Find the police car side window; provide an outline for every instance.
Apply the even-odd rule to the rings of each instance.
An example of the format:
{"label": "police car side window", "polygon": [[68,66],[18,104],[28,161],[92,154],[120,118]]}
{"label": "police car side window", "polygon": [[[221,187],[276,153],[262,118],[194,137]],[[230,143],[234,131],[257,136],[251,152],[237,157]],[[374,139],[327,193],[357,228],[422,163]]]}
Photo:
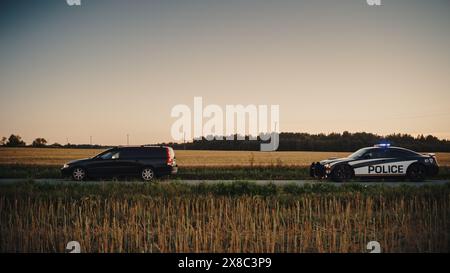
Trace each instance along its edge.
{"label": "police car side window", "polygon": [[405,157],[409,157],[414,156],[414,154],[410,152],[402,150],[396,149],[390,149],[390,157],[398,158]]}
{"label": "police car side window", "polygon": [[372,154],[371,151],[368,151],[364,153],[361,157],[361,159],[370,159],[372,158]]}
{"label": "police car side window", "polygon": [[379,157],[377,158],[387,158],[391,157],[389,155],[389,150],[385,149],[379,149]]}
{"label": "police car side window", "polygon": [[397,150],[389,149],[389,151],[387,153],[387,157],[390,158],[395,158],[399,157],[399,154],[395,151]]}
{"label": "police car side window", "polygon": [[381,155],[379,150],[377,149],[372,149],[368,151],[361,157],[364,159],[370,159],[379,158]]}

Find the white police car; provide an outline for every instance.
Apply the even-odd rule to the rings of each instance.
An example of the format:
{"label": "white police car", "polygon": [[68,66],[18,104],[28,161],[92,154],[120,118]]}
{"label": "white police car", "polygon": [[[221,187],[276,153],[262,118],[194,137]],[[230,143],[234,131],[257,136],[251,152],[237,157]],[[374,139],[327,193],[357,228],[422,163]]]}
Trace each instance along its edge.
{"label": "white police car", "polygon": [[334,181],[339,182],[347,181],[355,177],[406,177],[413,181],[422,181],[428,176],[433,176],[437,174],[439,170],[438,164],[434,154],[422,154],[406,149],[398,147],[392,147],[388,144],[380,144],[373,147],[362,148],[345,158],[323,160],[319,162],[312,163],[310,169],[310,176],[317,178],[330,178]]}

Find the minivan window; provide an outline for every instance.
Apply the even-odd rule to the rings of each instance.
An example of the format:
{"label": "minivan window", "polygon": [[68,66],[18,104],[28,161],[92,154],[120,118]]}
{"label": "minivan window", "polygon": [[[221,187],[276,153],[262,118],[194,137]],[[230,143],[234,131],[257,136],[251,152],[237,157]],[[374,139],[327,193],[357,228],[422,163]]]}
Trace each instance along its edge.
{"label": "minivan window", "polygon": [[132,158],[138,158],[138,157],[134,151],[132,150],[134,149],[123,149],[121,153],[121,158],[125,159]]}
{"label": "minivan window", "polygon": [[129,158],[162,158],[166,156],[166,154],[165,149],[157,147],[143,147],[141,148],[127,148],[122,150],[120,155],[122,159]]}
{"label": "minivan window", "polygon": [[120,155],[120,152],[117,152],[113,154],[111,158],[112,159],[119,159]]}
{"label": "minivan window", "polygon": [[105,153],[99,157],[102,159],[111,159],[113,155],[114,155],[116,151],[110,151],[106,153]]}
{"label": "minivan window", "polygon": [[158,157],[163,158],[167,157],[167,153],[165,148],[157,148],[153,147],[151,148],[147,148],[148,153],[150,153],[152,157]]}

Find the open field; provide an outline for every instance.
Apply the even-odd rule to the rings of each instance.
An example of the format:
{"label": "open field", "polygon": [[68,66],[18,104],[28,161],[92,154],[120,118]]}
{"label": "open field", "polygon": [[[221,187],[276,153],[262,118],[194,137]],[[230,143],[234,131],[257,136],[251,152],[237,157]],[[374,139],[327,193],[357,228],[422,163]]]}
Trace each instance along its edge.
{"label": "open field", "polygon": [[[176,150],[177,163],[181,166],[245,166],[258,165],[309,166],[311,162],[333,157],[344,157],[351,153],[333,152],[303,152],[299,151],[291,152],[266,152],[234,151],[202,151]],[[0,165],[11,164],[38,165],[61,165],[68,161],[82,158],[91,157],[99,153],[104,150],[92,149],[76,149],[54,148],[6,148],[2,147],[0,150]],[[450,153],[437,153],[438,162],[442,166],[450,166]]]}
{"label": "open field", "polygon": [[450,248],[450,185],[389,188],[377,186],[346,185],[337,188],[326,184],[305,186],[288,185],[282,186],[239,183],[206,185],[164,184],[136,184],[126,185],[119,183],[82,185],[78,184],[52,185],[28,182],[19,184],[0,185],[0,252],[63,252],[68,241],[76,240],[80,242],[82,252],[367,252],[366,245],[371,240],[379,241],[383,252],[448,252]]}
{"label": "open field", "polygon": [[[170,179],[179,180],[257,180],[309,180],[313,179],[309,175],[309,168],[305,166],[279,166],[276,165],[272,166],[204,166],[181,166],[176,175],[170,176]],[[46,178],[61,178],[60,166],[48,165],[23,165],[19,164],[7,165],[0,165],[0,179],[7,178],[27,178],[31,179]],[[430,179],[437,180],[450,180],[450,167],[446,166],[440,168],[439,175]],[[136,180],[136,178],[130,178],[131,180]]]}
{"label": "open field", "polygon": [[[309,164],[313,161],[317,161],[325,158],[345,156],[349,153],[327,152],[260,152],[238,151],[196,151],[180,150],[176,152],[177,162],[180,168],[178,174],[171,178],[178,179],[225,179],[248,180],[283,179],[281,180],[309,179]],[[60,167],[67,161],[94,156],[102,151],[93,149],[25,148],[0,148],[0,178],[60,178]],[[437,179],[450,179],[450,153],[437,153],[438,159],[441,166]]]}

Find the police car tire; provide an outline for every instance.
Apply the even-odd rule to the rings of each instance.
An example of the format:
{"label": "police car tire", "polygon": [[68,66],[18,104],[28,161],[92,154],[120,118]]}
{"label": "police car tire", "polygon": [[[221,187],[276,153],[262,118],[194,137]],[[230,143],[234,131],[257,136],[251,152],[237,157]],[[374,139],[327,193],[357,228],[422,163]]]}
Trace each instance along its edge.
{"label": "police car tire", "polygon": [[353,171],[351,167],[347,165],[337,165],[333,170],[331,174],[331,179],[336,182],[344,182],[350,180],[353,176]]}
{"label": "police car tire", "polygon": [[426,176],[426,169],[423,165],[419,164],[414,164],[410,165],[407,171],[407,176],[410,181],[417,182],[424,181]]}

